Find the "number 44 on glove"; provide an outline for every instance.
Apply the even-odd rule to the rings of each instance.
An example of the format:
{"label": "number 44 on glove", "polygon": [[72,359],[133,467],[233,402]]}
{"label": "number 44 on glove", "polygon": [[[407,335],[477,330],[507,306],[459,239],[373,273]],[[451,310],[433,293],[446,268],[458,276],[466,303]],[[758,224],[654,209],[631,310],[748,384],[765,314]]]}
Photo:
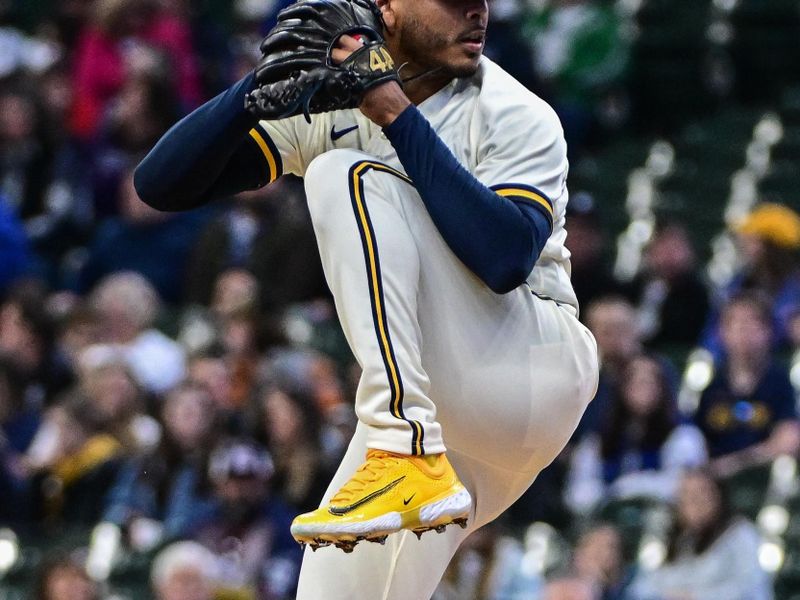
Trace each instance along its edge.
{"label": "number 44 on glove", "polygon": [[[261,44],[262,57],[255,70],[256,88],[246,96],[246,109],[261,119],[274,120],[303,114],[309,123],[311,114],[358,107],[366,90],[388,81],[400,81],[394,62],[387,49],[382,35],[383,22],[380,10],[371,0],[300,0],[279,13],[277,23]],[[350,35],[364,44],[340,64],[333,62],[332,53],[342,35]]]}

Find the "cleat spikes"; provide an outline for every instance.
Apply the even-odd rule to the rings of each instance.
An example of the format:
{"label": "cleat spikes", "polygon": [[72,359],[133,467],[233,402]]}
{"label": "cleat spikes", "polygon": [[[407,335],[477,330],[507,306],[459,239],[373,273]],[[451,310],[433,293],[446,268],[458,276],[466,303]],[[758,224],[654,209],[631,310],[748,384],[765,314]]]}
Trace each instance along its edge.
{"label": "cleat spikes", "polygon": [[456,519],[452,522],[454,523],[461,527],[462,529],[466,529],[467,527],[467,521],[466,517],[461,519]]}
{"label": "cleat spikes", "polygon": [[358,542],[356,541],[340,541],[333,544],[340,549],[346,553],[352,553],[355,547]]}
{"label": "cleat spikes", "polygon": [[382,536],[368,537],[364,537],[360,539],[365,540],[372,543],[376,543],[381,545],[385,545],[387,537],[389,536],[385,535],[384,535]]}
{"label": "cleat spikes", "polygon": [[441,525],[434,528],[436,532],[440,534],[445,532],[446,527],[445,525]]}

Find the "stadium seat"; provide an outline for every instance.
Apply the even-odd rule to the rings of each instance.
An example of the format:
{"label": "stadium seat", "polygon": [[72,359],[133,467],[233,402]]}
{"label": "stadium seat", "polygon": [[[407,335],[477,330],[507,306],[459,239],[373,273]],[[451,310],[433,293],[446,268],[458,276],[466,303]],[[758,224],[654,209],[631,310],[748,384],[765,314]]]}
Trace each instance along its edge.
{"label": "stadium seat", "polygon": [[777,202],[790,206],[796,210],[800,210],[800,170],[796,159],[785,158],[774,161],[769,172],[761,182],[759,186],[762,200]]}
{"label": "stadium seat", "polygon": [[[796,166],[800,160],[800,125],[785,126],[783,137],[773,150],[772,157],[774,161],[787,160],[793,161]],[[800,170],[797,170],[798,174],[798,178],[800,178]]]}
{"label": "stadium seat", "polygon": [[777,574],[775,580],[775,586],[776,600],[800,600],[800,572],[800,548],[792,545],[787,545],[783,566]]}
{"label": "stadium seat", "polygon": [[747,82],[747,86],[740,86],[741,98],[752,101],[773,101],[788,79],[796,78],[796,74],[800,65],[800,46],[797,42],[797,37],[800,30],[800,13],[795,0],[741,0],[731,16],[731,21],[734,28],[734,39],[730,48],[740,79]]}
{"label": "stadium seat", "polygon": [[623,543],[623,554],[628,560],[632,560],[636,556],[642,536],[646,527],[649,511],[663,507],[663,503],[647,498],[626,498],[628,499],[613,500],[604,505],[599,511],[597,517],[601,520],[614,524],[620,532]]}
{"label": "stadium seat", "polygon": [[760,465],[748,468],[724,480],[723,484],[727,491],[729,500],[734,511],[742,514],[751,519],[755,519],[760,509],[763,505],[770,478],[770,465]]}
{"label": "stadium seat", "polygon": [[800,126],[800,86],[795,85],[787,88],[781,95],[780,100],[780,113],[785,125],[790,126]]}

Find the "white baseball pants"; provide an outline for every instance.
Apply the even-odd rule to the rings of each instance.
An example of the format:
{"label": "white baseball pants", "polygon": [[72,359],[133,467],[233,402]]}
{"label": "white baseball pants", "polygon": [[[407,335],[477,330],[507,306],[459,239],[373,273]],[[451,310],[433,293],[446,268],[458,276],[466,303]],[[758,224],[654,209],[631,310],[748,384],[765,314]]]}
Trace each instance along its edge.
{"label": "white baseball pants", "polygon": [[432,222],[419,195],[404,176],[366,154],[351,150],[332,150],[312,160],[305,177],[307,197],[325,272],[345,335],[363,371],[355,402],[359,426],[340,467],[329,487],[324,503],[352,476],[370,447],[405,454],[445,452],[474,500],[473,513],[466,530],[450,526],[444,534],[427,533],[419,541],[410,531],[390,536],[385,546],[362,542],[351,555],[332,547],[305,553],[297,598],[301,600],[420,600],[430,598],[458,545],[471,531],[497,517],[516,500],[564,447],[596,389],[598,373],[597,350],[593,337],[577,319],[573,309],[535,296],[526,285],[502,296],[492,292],[453,255]]}

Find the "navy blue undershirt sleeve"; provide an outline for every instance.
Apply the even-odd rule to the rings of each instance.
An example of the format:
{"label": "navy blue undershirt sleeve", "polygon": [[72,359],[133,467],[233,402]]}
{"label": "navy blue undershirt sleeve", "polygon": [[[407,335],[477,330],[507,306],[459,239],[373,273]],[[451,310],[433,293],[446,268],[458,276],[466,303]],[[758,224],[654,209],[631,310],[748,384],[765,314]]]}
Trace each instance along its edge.
{"label": "navy blue undershirt sleeve", "polygon": [[481,183],[459,163],[422,114],[412,104],[384,130],[406,171],[413,181],[431,217],[447,244],[460,260],[493,291],[500,294],[509,292],[525,282],[552,231],[552,220],[538,205],[502,197]]}
{"label": "navy blue undershirt sleeve", "polygon": [[180,211],[200,206],[214,199],[232,195],[239,192],[260,187],[268,183],[269,173],[264,164],[264,158],[256,143],[249,139],[248,133],[258,121],[244,109],[244,99],[255,83],[252,73],[181,120],[166,133],[135,170],[134,184],[141,199],[152,207],[165,211]]}

